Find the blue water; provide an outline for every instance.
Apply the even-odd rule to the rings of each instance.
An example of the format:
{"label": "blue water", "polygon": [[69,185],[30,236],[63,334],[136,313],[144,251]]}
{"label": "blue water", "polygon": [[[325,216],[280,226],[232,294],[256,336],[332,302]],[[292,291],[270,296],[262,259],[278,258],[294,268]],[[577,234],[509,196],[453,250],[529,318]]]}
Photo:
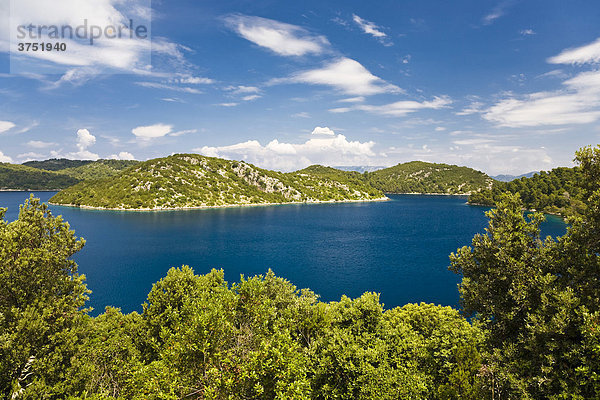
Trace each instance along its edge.
{"label": "blue water", "polygon": [[[77,235],[87,239],[86,247],[74,257],[79,266],[79,271],[87,276],[88,287],[93,291],[90,302],[96,313],[111,305],[122,308],[124,312],[139,310],[153,283],[162,278],[170,267],[188,264],[198,273],[206,273],[212,268],[223,268],[228,282],[238,281],[241,273],[247,276],[264,273],[270,268],[300,288],[310,288],[327,301],[338,300],[344,294],[353,298],[367,291],[379,292],[387,308],[414,302],[428,302],[445,305],[458,306],[457,284],[460,278],[448,270],[449,254],[464,245],[469,245],[474,234],[482,232],[487,224],[483,208],[465,205],[466,197],[393,195],[388,202],[300,205],[157,212],[128,212],[85,210],[51,205],[53,215],[63,215]],[[6,220],[17,219],[18,207],[30,194],[23,192],[1,192],[0,207],[8,207]],[[549,216],[542,228],[542,235],[558,236],[565,233],[566,227],[560,218]],[[54,193],[40,192],[36,196],[46,202]]]}

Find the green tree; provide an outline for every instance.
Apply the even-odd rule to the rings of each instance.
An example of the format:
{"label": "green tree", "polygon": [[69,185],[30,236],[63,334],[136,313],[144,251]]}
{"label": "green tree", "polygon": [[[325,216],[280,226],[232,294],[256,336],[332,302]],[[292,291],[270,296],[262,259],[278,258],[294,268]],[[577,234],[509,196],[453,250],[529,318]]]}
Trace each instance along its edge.
{"label": "green tree", "polygon": [[76,352],[80,337],[78,329],[85,317],[83,307],[89,292],[84,284],[84,276],[77,274],[77,265],[70,258],[83,247],[85,241],[77,238],[61,217],[53,217],[47,207],[32,196],[21,208],[18,219],[9,223],[4,220],[5,208],[0,211],[0,394],[6,398],[63,398],[69,384],[64,378],[72,357]]}
{"label": "green tree", "polygon": [[582,215],[571,217],[567,234],[555,241],[548,239],[543,243],[539,237],[539,225],[543,217],[538,213],[525,219],[518,196],[505,194],[497,204],[497,208],[488,213],[490,220],[486,234],[474,236],[472,247],[464,247],[451,256],[451,270],[464,275],[460,288],[465,313],[476,317],[486,331],[487,349],[483,374],[490,393],[512,398],[568,398],[577,399],[598,398],[600,394],[600,358],[598,325],[600,318],[600,149],[588,147],[579,151],[576,156],[582,179],[578,181],[587,205],[582,211]]}

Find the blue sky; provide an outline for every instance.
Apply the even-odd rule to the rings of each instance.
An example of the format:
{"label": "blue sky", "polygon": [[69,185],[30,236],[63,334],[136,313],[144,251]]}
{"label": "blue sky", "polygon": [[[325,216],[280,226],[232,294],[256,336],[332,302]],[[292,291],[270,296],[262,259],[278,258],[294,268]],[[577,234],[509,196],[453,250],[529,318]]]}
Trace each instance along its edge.
{"label": "blue sky", "polygon": [[[14,162],[55,157],[82,158],[135,158],[141,160],[184,152],[246,160],[268,169],[295,170],[311,164],[388,166],[407,161],[418,160],[465,165],[493,174],[518,173],[569,165],[577,148],[600,141],[600,3],[592,1],[379,1],[371,4],[363,1],[152,1],[152,62],[149,66],[143,52],[130,43],[103,42],[46,60],[35,54],[12,54],[24,70],[11,69],[9,50],[14,21],[48,24],[94,18],[98,21],[128,20],[130,16],[117,0],[63,0],[65,7],[48,9],[50,0],[19,0],[20,10],[11,9],[9,0],[1,0],[0,14],[5,22],[0,41],[0,162]],[[55,64],[61,73],[49,75],[39,73],[40,65]]]}

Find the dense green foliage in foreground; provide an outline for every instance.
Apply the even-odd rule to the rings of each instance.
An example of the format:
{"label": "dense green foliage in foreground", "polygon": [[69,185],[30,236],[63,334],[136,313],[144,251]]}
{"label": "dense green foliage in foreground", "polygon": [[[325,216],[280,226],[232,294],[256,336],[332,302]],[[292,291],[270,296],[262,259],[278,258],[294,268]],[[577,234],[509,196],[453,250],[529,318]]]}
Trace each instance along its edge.
{"label": "dense green foliage in foreground", "polygon": [[496,209],[486,213],[490,220],[486,233],[474,236],[471,247],[463,247],[450,256],[452,270],[464,276],[459,287],[465,315],[473,317],[471,324],[451,308],[420,304],[385,310],[374,293],[366,293],[356,299],[342,298],[339,302],[323,303],[309,290],[298,291],[292,284],[270,272],[229,285],[221,270],[198,276],[187,266],[169,271],[151,290],[141,312],[124,315],[112,307],[96,318],[90,317],[83,307],[89,292],[70,257],[84,246],[64,222],[50,215],[47,207],[32,199],[21,208],[18,220],[7,224],[0,213],[0,396],[9,399],[376,399],[600,399],[600,147],[580,149],[576,157],[581,173],[580,188],[588,205],[580,214],[569,219],[570,226],[565,237],[541,241],[539,227],[544,215],[537,213],[524,218],[519,194],[508,194],[499,199]]}
{"label": "dense green foliage in foreground", "polygon": [[414,161],[364,174],[366,181],[376,188],[386,193],[412,193],[453,194],[468,194],[490,187],[493,181],[490,177],[483,173],[467,167],[461,167],[454,165],[429,163],[420,161]]}
{"label": "dense green foliage in foreground", "polygon": [[17,164],[0,163],[0,189],[23,190],[52,190],[63,189],[72,186],[81,181],[108,178],[116,175],[123,170],[139,162],[136,161],[114,160],[105,160],[89,161],[61,159],[50,159],[52,160],[27,162],[21,165]]}
{"label": "dense green foliage in foreground", "polygon": [[580,187],[580,183],[583,178],[581,170],[577,168],[568,168],[560,167],[547,172],[543,171],[530,178],[523,178],[507,182],[494,182],[492,189],[484,190],[480,192],[471,194],[469,198],[469,203],[490,206],[494,206],[504,193],[508,192],[519,194],[525,208],[556,214],[569,215],[581,213],[584,207],[584,190]]}
{"label": "dense green foliage in foreground", "polygon": [[293,173],[283,173],[261,169],[244,162],[232,161],[193,154],[179,154],[172,156],[150,160],[131,167],[115,177],[107,179],[81,183],[55,195],[50,201],[57,204],[78,205],[107,208],[132,209],[153,209],[275,203],[358,200],[370,200],[384,197],[382,193],[366,184],[352,174],[317,166]]}

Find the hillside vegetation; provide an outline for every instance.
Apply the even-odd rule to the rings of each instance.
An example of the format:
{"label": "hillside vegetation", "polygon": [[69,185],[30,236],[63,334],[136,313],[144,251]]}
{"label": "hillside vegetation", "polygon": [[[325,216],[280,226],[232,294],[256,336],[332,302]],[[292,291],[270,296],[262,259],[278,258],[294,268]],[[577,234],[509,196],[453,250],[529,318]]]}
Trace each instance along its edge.
{"label": "hillside vegetation", "polygon": [[22,165],[4,163],[0,163],[0,190],[55,190],[65,188],[76,184],[79,180],[70,176],[56,172],[42,170]]}
{"label": "hillside vegetation", "polygon": [[59,190],[72,186],[81,181],[108,178],[116,175],[122,170],[138,163],[138,161],[110,160],[99,160],[95,161],[85,160],[51,159],[43,161],[32,161],[21,164],[0,163],[0,190]]}
{"label": "hillside vegetation", "polygon": [[469,198],[469,203],[490,206],[496,205],[503,193],[509,192],[514,194],[518,193],[523,203],[525,208],[556,214],[569,215],[581,213],[585,205],[583,201],[584,197],[584,190],[579,186],[582,178],[582,171],[578,168],[570,168],[560,167],[547,172],[543,171],[528,178],[524,177],[510,182],[502,182],[496,181],[491,189],[472,194]]}
{"label": "hillside vegetation", "polygon": [[414,161],[364,174],[365,179],[372,186],[386,193],[456,194],[470,194],[491,187],[493,179],[481,172],[467,167],[461,167],[454,165],[430,163],[419,161]]}
{"label": "hillside vegetation", "polygon": [[55,195],[50,201],[56,204],[123,209],[161,209],[237,205],[358,200],[371,200],[383,198],[383,194],[362,181],[359,174],[347,173],[329,168],[316,166],[292,173],[283,173],[261,169],[247,163],[207,157],[195,154],[180,154],[167,157],[150,160],[131,167],[115,177],[94,181],[80,183]]}

